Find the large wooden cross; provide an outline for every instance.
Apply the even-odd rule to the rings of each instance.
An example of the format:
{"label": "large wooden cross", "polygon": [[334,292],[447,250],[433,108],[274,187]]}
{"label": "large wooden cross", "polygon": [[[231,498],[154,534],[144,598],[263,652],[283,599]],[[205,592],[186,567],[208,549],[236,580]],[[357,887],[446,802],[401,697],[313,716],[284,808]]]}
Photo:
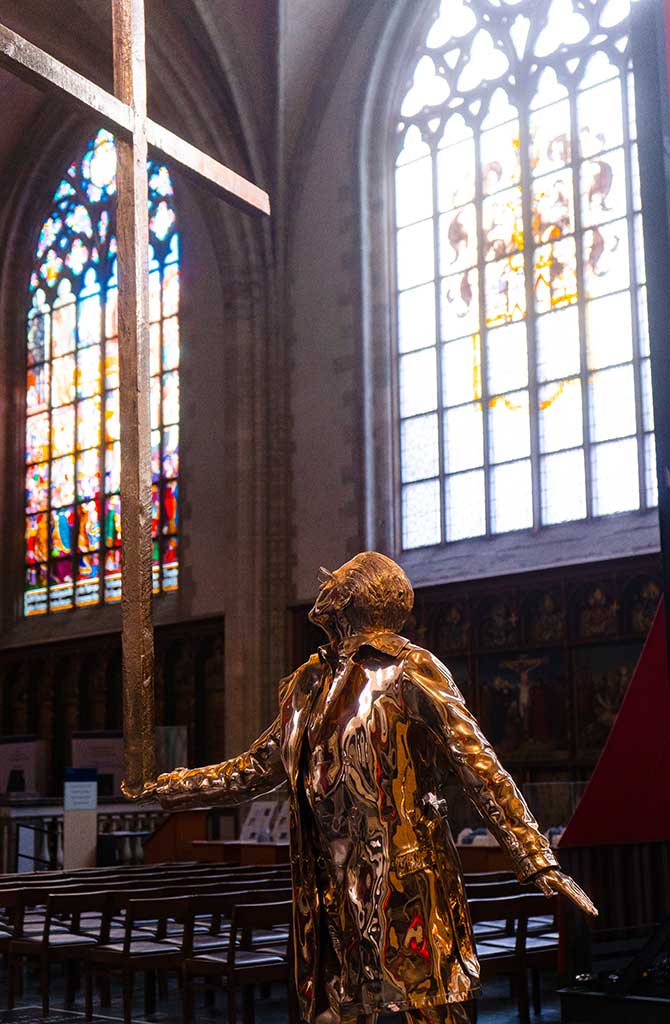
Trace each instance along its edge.
{"label": "large wooden cross", "polygon": [[117,136],[117,228],[119,295],[121,470],[121,496],[123,520],[122,585],[123,708],[125,747],[125,789],[129,796],[140,794],[144,782],[155,777],[154,704],[154,658],[152,609],[151,505],[148,292],[148,201],[147,163],[148,147],[224,199],[251,213],[270,214],[267,193],[147,117],[144,0],[112,0],[113,22],[114,96],[0,24],[0,64],[39,88],[57,94],[94,117]]}

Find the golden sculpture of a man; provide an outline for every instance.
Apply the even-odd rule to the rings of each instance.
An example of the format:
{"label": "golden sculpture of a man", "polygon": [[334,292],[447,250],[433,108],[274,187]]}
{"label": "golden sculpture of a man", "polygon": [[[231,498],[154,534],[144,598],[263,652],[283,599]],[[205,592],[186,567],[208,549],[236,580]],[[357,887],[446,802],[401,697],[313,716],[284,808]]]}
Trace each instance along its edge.
{"label": "golden sculpture of a man", "polygon": [[405,1022],[467,1022],[465,1003],[479,992],[479,970],[458,857],[449,827],[443,793],[448,772],[453,771],[514,863],[520,881],[534,881],[544,893],[563,892],[588,911],[596,913],[586,895],[562,872],[522,797],[477,725],[447,669],[433,655],[398,635],[413,606],[413,590],[402,568],[381,554],[366,551],[324,577],[309,618],[324,629],[329,642],[280,684],[278,717],[246,753],[218,765],[164,774],[144,788],[168,808],[235,803],[262,795],[288,780],[294,896],[295,981],[302,1019],[307,1022],[377,1022],[381,1015],[404,1015]]}

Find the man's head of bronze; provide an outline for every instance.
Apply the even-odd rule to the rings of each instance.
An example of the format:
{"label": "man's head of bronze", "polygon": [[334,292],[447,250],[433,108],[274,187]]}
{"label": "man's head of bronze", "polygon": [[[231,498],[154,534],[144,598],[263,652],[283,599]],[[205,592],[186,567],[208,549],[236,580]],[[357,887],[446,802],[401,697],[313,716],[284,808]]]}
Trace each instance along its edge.
{"label": "man's head of bronze", "polygon": [[414,596],[412,587],[402,568],[385,555],[375,552],[361,552],[332,573],[324,568],[320,572],[320,586],[316,601],[309,614],[310,621],[324,629],[330,640],[340,640],[347,636],[379,630],[397,632],[403,627],[413,607]]}

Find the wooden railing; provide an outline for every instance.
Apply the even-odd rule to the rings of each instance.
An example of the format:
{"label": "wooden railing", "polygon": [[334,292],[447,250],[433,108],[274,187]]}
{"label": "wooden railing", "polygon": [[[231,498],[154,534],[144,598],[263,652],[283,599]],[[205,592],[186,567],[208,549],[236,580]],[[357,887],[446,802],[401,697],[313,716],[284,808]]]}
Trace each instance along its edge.
{"label": "wooden railing", "polygon": [[[41,803],[0,807],[0,873],[48,870],[63,868],[63,806],[54,801]],[[124,864],[141,863],[143,859],[143,840],[147,832],[152,832],[162,821],[164,814],[158,807],[133,808],[124,803],[100,805],[98,811],[98,834],[123,833],[118,845],[119,862]]]}

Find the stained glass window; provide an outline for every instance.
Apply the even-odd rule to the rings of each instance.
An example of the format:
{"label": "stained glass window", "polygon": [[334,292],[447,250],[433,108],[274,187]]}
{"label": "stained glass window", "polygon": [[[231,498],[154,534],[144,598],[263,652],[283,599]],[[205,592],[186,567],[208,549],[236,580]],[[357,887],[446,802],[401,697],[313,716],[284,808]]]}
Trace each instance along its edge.
{"label": "stained glass window", "polygon": [[397,329],[402,546],[407,549],[648,507],[656,503],[653,422],[633,79],[628,44],[629,0],[495,0],[443,0],[422,47],[399,108],[394,150]]}
{"label": "stained glass window", "polygon": [[[121,538],[117,276],[115,225],[116,149],[114,137],[103,129],[89,143],[83,157],[71,164],[56,190],[39,235],[30,282],[27,327],[25,567],[24,613],[30,616],[121,600]],[[153,584],[155,593],[178,588],[179,358],[179,246],[172,180],[166,167],[149,162],[151,423],[153,514]]]}

